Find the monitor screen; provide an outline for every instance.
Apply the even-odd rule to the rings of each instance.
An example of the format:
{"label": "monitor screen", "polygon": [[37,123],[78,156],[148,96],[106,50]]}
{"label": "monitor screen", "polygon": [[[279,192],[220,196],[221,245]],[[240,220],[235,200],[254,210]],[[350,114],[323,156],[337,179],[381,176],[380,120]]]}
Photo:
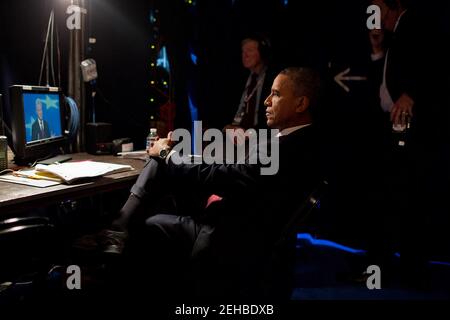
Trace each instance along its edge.
{"label": "monitor screen", "polygon": [[65,110],[65,100],[60,88],[52,87],[44,87],[21,85],[15,85],[10,88],[10,94],[11,108],[10,117],[12,137],[12,148],[15,154],[16,163],[22,162],[26,164],[41,159],[54,156],[62,151],[60,150],[67,145],[67,124]]}
{"label": "monitor screen", "polygon": [[62,137],[61,119],[59,100],[59,93],[50,93],[24,93],[23,95],[24,119],[26,131],[25,138],[27,144],[40,140],[52,138]]}

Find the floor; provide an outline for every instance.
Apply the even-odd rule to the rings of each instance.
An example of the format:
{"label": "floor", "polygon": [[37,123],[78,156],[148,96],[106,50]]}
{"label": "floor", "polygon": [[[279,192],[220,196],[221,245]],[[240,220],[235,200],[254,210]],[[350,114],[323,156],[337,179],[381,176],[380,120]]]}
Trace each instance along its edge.
{"label": "floor", "polygon": [[[391,280],[387,286],[382,285],[380,289],[368,289],[366,279],[350,277],[355,269],[365,265],[366,252],[357,248],[350,248],[327,240],[314,238],[308,234],[299,234],[297,245],[297,260],[295,272],[295,288],[291,297],[295,312],[305,306],[295,306],[299,303],[307,303],[325,301],[362,300],[367,301],[406,300],[411,301],[426,300],[433,301],[450,300],[450,263],[443,261],[430,261],[429,266],[430,273],[429,284],[426,288],[416,288],[403,285],[399,277],[400,269],[394,272]],[[87,259],[90,265],[97,266],[83,275],[83,288],[82,292],[69,291],[65,289],[67,275],[65,265],[54,269],[37,282],[35,276],[33,283],[25,279],[8,287],[0,287],[0,307],[19,306],[26,302],[37,302],[41,305],[51,305],[57,302],[82,305],[87,302],[94,303],[91,297],[102,297],[105,289],[98,291],[110,277],[106,272],[104,261],[95,261],[99,258],[94,253],[94,258]],[[381,282],[383,283],[383,270],[381,270]],[[121,270],[116,270],[111,273],[115,274]],[[111,292],[116,290],[113,285]],[[399,257],[393,257],[398,261]]]}
{"label": "floor", "polygon": [[[400,270],[395,269],[387,286],[376,289],[369,290],[364,279],[355,279],[347,276],[353,272],[355,266],[364,266],[366,255],[363,250],[349,248],[327,240],[317,239],[308,234],[298,234],[296,274],[296,286],[291,299],[296,301],[327,300],[433,300],[450,299],[450,263],[443,261],[429,261],[429,279],[425,288],[405,287],[400,280]],[[399,257],[395,256],[393,261],[398,264]],[[383,271],[381,270],[381,279],[383,279]]]}

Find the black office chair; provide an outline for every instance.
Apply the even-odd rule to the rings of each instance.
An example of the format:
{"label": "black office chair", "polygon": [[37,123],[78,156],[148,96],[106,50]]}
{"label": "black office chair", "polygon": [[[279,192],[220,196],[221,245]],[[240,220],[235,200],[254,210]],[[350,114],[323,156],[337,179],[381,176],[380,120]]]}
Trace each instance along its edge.
{"label": "black office chair", "polygon": [[17,217],[0,220],[0,305],[8,303],[23,301],[26,295],[33,291],[36,286],[36,284],[44,280],[50,267],[50,263],[52,248],[51,241],[54,234],[54,226],[47,217]]}
{"label": "black office chair", "polygon": [[298,232],[308,231],[317,227],[315,226],[310,226],[320,219],[320,210],[322,203],[326,197],[328,189],[328,182],[323,179],[309,195],[305,201],[301,203],[297,210],[292,214],[291,218],[285,226],[279,239],[273,247],[270,265],[266,273],[267,278],[265,287],[272,292],[268,293],[267,296],[283,300],[289,299],[294,288],[294,279],[295,253],[296,236]]}
{"label": "black office chair", "polygon": [[[282,235],[274,247],[282,245],[289,239],[298,232],[303,231],[310,230],[311,226],[318,217],[317,216],[328,191],[328,183],[326,180],[322,180],[317,186],[309,195],[305,201],[304,201],[292,215],[291,218],[285,226],[282,232]],[[309,223],[309,226],[305,225]]]}

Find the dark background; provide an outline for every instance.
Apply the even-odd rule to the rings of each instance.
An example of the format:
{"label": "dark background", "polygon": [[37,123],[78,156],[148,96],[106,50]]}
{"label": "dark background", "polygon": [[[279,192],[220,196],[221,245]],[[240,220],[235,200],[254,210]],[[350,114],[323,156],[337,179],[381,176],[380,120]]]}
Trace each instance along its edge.
{"label": "dark background", "polygon": [[[255,32],[265,33],[271,40],[274,64],[280,67],[294,65],[316,67],[324,77],[326,107],[323,112],[324,138],[329,170],[337,177],[340,202],[335,211],[339,215],[329,218],[335,229],[340,228],[345,239],[351,238],[352,231],[371,219],[363,216],[365,210],[351,200],[358,197],[358,189],[365,170],[363,154],[366,133],[364,123],[370,113],[367,107],[368,85],[364,82],[346,82],[352,91],[348,94],[333,82],[333,76],[349,67],[352,75],[366,75],[370,52],[366,24],[368,2],[355,0],[340,1],[260,0],[199,0],[190,5],[184,0],[87,0],[88,14],[88,36],[96,37],[96,45],[87,45],[86,58],[93,58],[97,61],[98,74],[97,121],[112,122],[114,138],[131,137],[138,148],[143,147],[149,128],[149,118],[167,100],[152,89],[149,84],[152,76],[149,65],[153,58],[150,45],[154,39],[167,47],[172,70],[170,85],[176,107],[175,127],[191,128],[191,115],[189,111],[188,92],[198,109],[198,119],[203,121],[203,127],[222,127],[231,121],[242,93],[241,80],[247,76],[240,63],[240,41],[245,35]],[[4,96],[6,119],[10,116],[7,87],[14,84],[38,84],[40,65],[46,28],[51,8],[55,9],[56,19],[60,40],[62,89],[67,92],[68,31],[65,25],[67,0],[5,0],[0,2],[0,91]],[[450,4],[434,0],[421,5],[424,31],[436,39],[440,56],[448,58],[441,63],[443,79],[449,79],[448,52]],[[157,35],[150,23],[149,15],[152,9],[159,9],[159,17]],[[444,226],[448,226],[448,215],[444,213],[437,220],[437,232],[445,232]],[[190,55],[192,51],[197,57],[197,65],[193,64]],[[441,212],[449,212],[447,202]],[[155,103],[150,103],[150,97],[156,97]]]}
{"label": "dark background", "polygon": [[[99,74],[98,84],[102,94],[98,99],[100,121],[111,121],[114,125],[114,132],[117,137],[129,134],[136,140],[144,140],[147,132],[149,115],[156,106],[150,104],[149,98],[153,93],[149,85],[151,53],[150,46],[154,34],[149,19],[150,9],[159,8],[159,27],[157,40],[167,46],[173,72],[171,82],[177,107],[177,126],[190,127],[187,94],[188,86],[199,109],[199,118],[209,126],[220,127],[229,122],[234,114],[241,92],[239,86],[241,77],[246,75],[240,63],[240,41],[246,35],[256,32],[264,33],[271,39],[274,64],[280,67],[291,65],[303,65],[314,66],[330,77],[350,66],[354,75],[365,75],[369,50],[365,23],[368,16],[365,11],[369,2],[353,0],[344,1],[226,0],[197,0],[193,6],[182,0],[137,0],[133,1],[115,0],[87,0],[88,12],[88,35],[97,38],[96,45],[87,45],[86,58],[92,57],[96,60]],[[13,84],[37,84],[46,28],[51,7],[55,8],[56,20],[60,38],[62,88],[67,88],[68,31],[65,25],[65,10],[70,1],[63,0],[7,0],[0,3],[1,70],[0,91],[7,96],[7,87]],[[449,34],[448,4],[428,0],[421,10],[424,14],[424,28],[430,21]],[[352,93],[347,95],[339,88],[337,99],[353,97],[359,94],[360,83],[351,83]],[[197,57],[197,65],[193,65],[189,57],[190,49]],[[348,102],[337,101],[341,111]]]}

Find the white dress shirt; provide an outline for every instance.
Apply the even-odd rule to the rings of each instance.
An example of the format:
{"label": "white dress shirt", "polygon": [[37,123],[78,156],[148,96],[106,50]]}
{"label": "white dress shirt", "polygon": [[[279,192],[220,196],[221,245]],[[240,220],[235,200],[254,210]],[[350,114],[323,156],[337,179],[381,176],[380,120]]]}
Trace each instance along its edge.
{"label": "white dress shirt", "polygon": [[[389,53],[389,49],[388,49],[385,57],[383,73],[383,79],[379,92],[381,103],[381,107],[385,112],[389,112],[393,109],[394,102],[391,96],[387,87],[386,80],[386,73],[388,57]],[[394,29],[394,34],[401,18],[407,10],[404,10],[400,15],[396,22]]]}
{"label": "white dress shirt", "polygon": [[286,128],[284,129],[277,134],[276,137],[286,136],[298,130],[311,125],[312,124],[304,124],[306,125],[302,125]]}

